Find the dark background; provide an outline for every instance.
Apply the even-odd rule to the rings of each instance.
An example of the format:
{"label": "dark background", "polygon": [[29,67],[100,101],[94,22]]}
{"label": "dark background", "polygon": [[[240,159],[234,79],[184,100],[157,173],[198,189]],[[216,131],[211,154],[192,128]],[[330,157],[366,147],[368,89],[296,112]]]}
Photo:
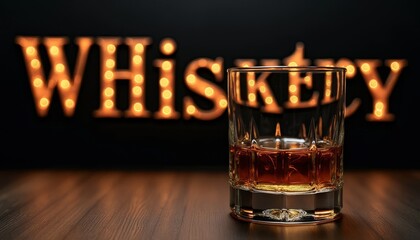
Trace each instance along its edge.
{"label": "dark background", "polygon": [[[420,16],[416,1],[225,1],[218,0],[210,1],[182,0],[178,1],[108,1],[0,1],[0,87],[1,113],[0,136],[0,168],[176,168],[199,167],[228,169],[227,113],[212,121],[178,119],[172,120],[113,118],[94,118],[93,113],[99,106],[99,48],[95,46],[90,50],[75,114],[72,118],[65,117],[58,103],[58,98],[54,97],[48,116],[44,118],[37,117],[21,49],[15,42],[17,36],[68,37],[72,43],[75,38],[83,36],[149,37],[153,40],[146,53],[146,81],[149,110],[156,111],[158,69],[153,66],[153,60],[165,57],[158,50],[159,42],[167,36],[177,41],[177,51],[170,58],[176,60],[176,110],[182,113],[182,97],[195,95],[183,84],[184,70],[189,63],[198,58],[210,58],[223,57],[225,70],[234,65],[234,59],[282,59],[293,54],[297,41],[305,44],[305,59],[327,59],[379,59],[383,65],[386,59],[406,59],[408,64],[402,71],[389,99],[389,112],[395,114],[395,120],[390,122],[368,122],[364,116],[372,111],[372,98],[360,73],[348,82],[348,102],[358,97],[363,101],[356,113],[346,119],[345,152],[345,168],[365,169],[370,168],[420,168],[416,143],[418,138],[419,86],[420,75],[419,48]],[[119,109],[126,107],[127,84],[118,83]],[[126,69],[123,48],[120,52],[119,68]],[[70,52],[68,59],[70,66],[76,60]],[[226,78],[218,85],[226,90]],[[387,74],[383,73],[382,80],[386,79]]]}

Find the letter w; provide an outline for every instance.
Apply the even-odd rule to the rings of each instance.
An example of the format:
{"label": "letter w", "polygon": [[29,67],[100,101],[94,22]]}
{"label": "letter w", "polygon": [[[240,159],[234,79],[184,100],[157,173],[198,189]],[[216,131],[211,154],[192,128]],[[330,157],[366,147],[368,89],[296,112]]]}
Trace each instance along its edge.
{"label": "letter w", "polygon": [[34,98],[36,111],[39,116],[44,117],[47,115],[54,90],[57,86],[62,108],[65,116],[70,117],[74,114],[83,74],[86,63],[88,51],[93,43],[92,38],[79,38],[76,40],[79,48],[79,53],[76,61],[73,78],[71,78],[63,46],[68,43],[68,39],[63,37],[48,37],[44,38],[42,43],[46,48],[51,66],[49,78],[44,74],[44,68],[41,60],[38,46],[40,45],[40,38],[36,37],[26,37],[20,36],[16,38],[16,43],[20,45],[22,49],[32,92]]}

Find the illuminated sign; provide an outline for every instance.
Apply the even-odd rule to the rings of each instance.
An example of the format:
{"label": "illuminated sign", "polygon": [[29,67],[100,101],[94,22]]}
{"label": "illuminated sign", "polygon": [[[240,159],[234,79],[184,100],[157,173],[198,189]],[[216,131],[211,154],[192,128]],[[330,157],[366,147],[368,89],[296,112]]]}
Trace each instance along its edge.
{"label": "illuminated sign", "polygon": [[[159,69],[159,107],[157,111],[153,112],[146,108],[145,87],[147,83],[145,62],[146,56],[146,48],[152,44],[152,39],[148,37],[97,37],[80,37],[75,39],[78,50],[74,69],[69,69],[64,47],[70,40],[66,37],[38,37],[18,36],[15,41],[22,49],[37,113],[41,117],[47,116],[54,89],[58,89],[59,96],[65,116],[72,117],[77,106],[80,87],[82,83],[89,50],[95,44],[100,47],[100,107],[93,112],[94,117],[102,118],[111,117],[170,119],[187,119],[212,120],[218,118],[226,111],[227,105],[226,92],[219,84],[225,80],[224,60],[221,56],[214,59],[204,58],[195,59],[188,64],[184,72],[182,81],[188,89],[211,101],[214,106],[210,109],[201,109],[190,96],[183,96],[182,112],[178,112],[175,103],[175,60],[168,57],[174,54],[177,45],[173,38],[161,39],[159,51],[168,58],[155,59],[152,64]],[[366,115],[367,121],[393,121],[395,117],[388,109],[390,96],[402,70],[407,64],[406,59],[388,59],[383,62],[378,59],[357,59],[353,61],[347,58],[342,58],[336,61],[332,59],[315,59],[314,64],[320,66],[339,66],[347,68],[347,80],[352,79],[359,70],[373,99],[372,112]],[[258,94],[265,100],[265,108],[274,110],[279,107],[274,102],[269,100],[274,98],[266,81],[266,75],[256,77],[250,76],[247,87],[248,94],[247,104],[251,106],[256,105],[256,98]],[[310,65],[310,60],[304,58],[304,43],[297,43],[295,51],[281,61],[277,59],[261,59],[258,65],[281,65],[295,66]],[[129,81],[129,108],[124,111],[118,109],[116,105],[116,81]],[[310,88],[310,83],[300,78],[296,78],[289,84],[289,99],[287,107],[291,108],[300,106],[300,86],[305,85]],[[117,69],[117,48],[121,45],[129,46],[129,69]],[[47,79],[39,51],[41,44],[47,49],[51,70]],[[352,115],[359,107],[362,100],[356,97],[349,102],[346,111],[346,116]],[[254,59],[236,59],[233,65],[242,67],[249,66],[256,66],[258,62]],[[200,68],[208,69],[214,76],[216,83],[202,77],[197,73]],[[382,80],[376,68],[384,65],[390,70],[386,79]]]}

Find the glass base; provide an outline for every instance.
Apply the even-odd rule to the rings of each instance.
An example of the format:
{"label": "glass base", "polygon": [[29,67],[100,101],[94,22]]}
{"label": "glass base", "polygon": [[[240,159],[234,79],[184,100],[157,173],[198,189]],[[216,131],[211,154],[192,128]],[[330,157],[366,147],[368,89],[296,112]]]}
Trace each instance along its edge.
{"label": "glass base", "polygon": [[230,187],[230,198],[231,216],[239,220],[255,223],[277,225],[309,225],[320,224],[334,221],[341,218],[342,200],[342,188],[329,191],[313,193],[292,194],[257,192],[253,192],[241,189]]}

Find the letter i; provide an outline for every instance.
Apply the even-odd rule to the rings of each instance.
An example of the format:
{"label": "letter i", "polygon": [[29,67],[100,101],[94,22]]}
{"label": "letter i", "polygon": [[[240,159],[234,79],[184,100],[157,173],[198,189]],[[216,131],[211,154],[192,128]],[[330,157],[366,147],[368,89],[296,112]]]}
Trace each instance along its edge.
{"label": "letter i", "polygon": [[[175,90],[175,60],[169,59],[158,59],[154,61],[154,66],[159,68],[159,110],[155,114],[156,119],[179,119],[180,113],[175,111]],[[167,56],[171,55],[175,52],[176,48],[176,44],[174,40],[170,38],[166,38],[161,41],[160,45],[160,49],[161,53]]]}

